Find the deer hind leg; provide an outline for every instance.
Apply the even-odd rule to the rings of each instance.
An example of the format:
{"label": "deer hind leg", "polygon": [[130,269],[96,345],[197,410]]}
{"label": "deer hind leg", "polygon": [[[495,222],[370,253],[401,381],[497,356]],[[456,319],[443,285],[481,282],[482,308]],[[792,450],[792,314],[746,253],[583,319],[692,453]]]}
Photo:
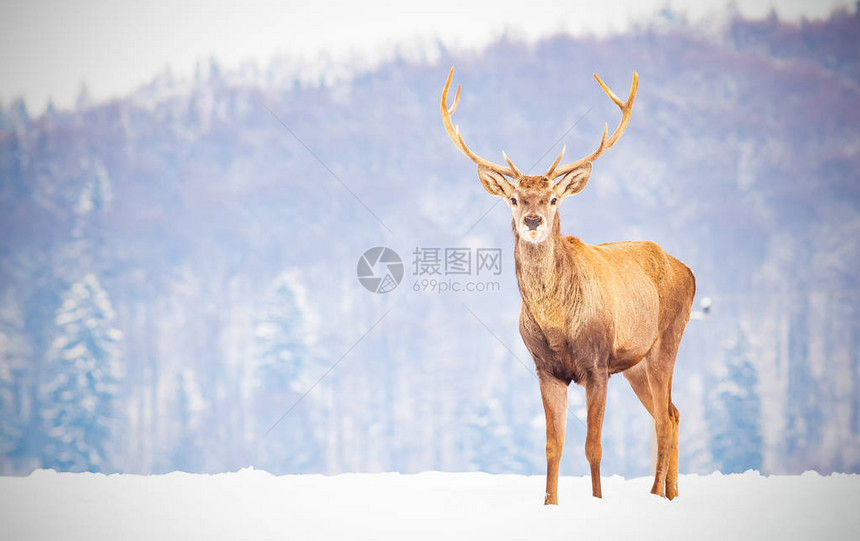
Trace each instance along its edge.
{"label": "deer hind leg", "polygon": [[668,378],[664,378],[659,370],[652,370],[647,366],[648,375],[654,409],[654,414],[657,442],[657,458],[655,472],[655,479],[650,493],[665,497],[674,497],[674,492],[667,493],[667,488],[669,476],[670,456],[674,450],[672,444],[674,431],[672,418],[669,412],[669,405],[670,399],[668,389]]}
{"label": "deer hind leg", "polygon": [[674,329],[664,334],[660,342],[660,347],[656,357],[646,366],[655,407],[655,422],[658,434],[658,468],[662,465],[665,469],[665,479],[661,480],[662,487],[658,487],[658,480],[655,474],[655,484],[652,488],[652,493],[661,493],[669,499],[674,499],[678,494],[677,478],[678,474],[678,457],[679,425],[680,415],[676,406],[672,403],[671,394],[673,370],[681,335]]}
{"label": "deer hind leg", "polygon": [[640,363],[624,372],[625,377],[642,403],[654,419],[657,439],[657,457],[654,483],[650,492],[671,499],[678,495],[677,486],[678,423],[679,417],[678,410],[671,402],[671,368],[674,363],[674,355],[671,359],[672,363],[667,369],[664,356],[658,351],[653,350]]}
{"label": "deer hind leg", "polygon": [[539,372],[540,387],[546,418],[546,452],[547,464],[545,505],[558,505],[557,491],[560,461],[564,444],[567,415],[567,384],[559,379]]}
{"label": "deer hind leg", "polygon": [[671,385],[672,379],[670,374],[669,385],[669,399],[668,408],[670,417],[672,422],[671,426],[672,430],[670,444],[669,462],[666,480],[666,497],[671,500],[678,496],[678,481],[679,427],[680,415],[678,410],[671,400]]}
{"label": "deer hind leg", "polygon": [[680,413],[672,401],[671,396],[674,366],[679,346],[687,321],[688,310],[682,313],[664,334],[661,339],[661,353],[659,371],[661,378],[666,380],[665,387],[665,399],[670,422],[670,435],[668,468],[665,486],[666,496],[671,500],[678,496],[678,476],[679,434]]}

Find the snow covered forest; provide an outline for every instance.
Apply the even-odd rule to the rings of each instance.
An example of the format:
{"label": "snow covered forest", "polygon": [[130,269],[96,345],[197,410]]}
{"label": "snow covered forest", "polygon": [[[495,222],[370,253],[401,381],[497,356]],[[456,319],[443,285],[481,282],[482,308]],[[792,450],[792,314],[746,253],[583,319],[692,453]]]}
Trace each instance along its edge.
{"label": "snow covered forest", "polygon": [[[613,127],[619,114],[591,77],[596,72],[618,95],[626,95],[633,70],[641,81],[630,125],[620,142],[597,163],[587,189],[561,206],[562,230],[591,243],[652,239],[694,269],[699,297],[676,363],[673,398],[681,413],[681,473],[741,472],[751,468],[767,473],[860,472],[860,39],[860,16],[842,10],[823,21],[735,20],[717,29],[694,27],[670,12],[627,33],[601,39],[560,35],[533,43],[506,36],[484,50],[447,50],[442,44],[360,69],[340,64],[311,66],[288,60],[224,71],[215,60],[203,62],[193,80],[177,80],[168,70],[131,95],[97,104],[83,90],[76,108],[30,116],[22,99],[2,104],[0,111],[0,474],[25,474],[37,469],[139,473],[232,471],[249,466],[275,473],[468,471],[538,474],[545,470],[543,411],[531,360],[520,339],[509,213],[482,190],[473,166],[449,141],[439,115],[439,95],[451,65],[464,90],[456,118],[469,145],[484,157],[501,159],[502,148],[521,166],[544,170],[565,143],[571,158],[594,149],[606,121]],[[611,381],[604,429],[603,473],[635,477],[651,473],[652,422],[622,377]],[[445,247],[502,250],[498,289],[478,292],[416,292],[415,249]],[[356,279],[356,263],[365,249],[387,245],[402,256],[407,273],[397,290],[383,294],[368,292]],[[563,475],[586,474],[583,390],[572,386]]]}

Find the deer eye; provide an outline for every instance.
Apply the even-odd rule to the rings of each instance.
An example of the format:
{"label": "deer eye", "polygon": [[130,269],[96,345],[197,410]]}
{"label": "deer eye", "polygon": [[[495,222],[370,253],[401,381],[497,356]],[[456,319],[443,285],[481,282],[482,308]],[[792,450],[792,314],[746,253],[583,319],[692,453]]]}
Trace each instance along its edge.
{"label": "deer eye", "polygon": [[557,202],[557,198],[554,197],[550,202],[551,205],[555,205]]}
{"label": "deer eye", "polygon": [[517,204],[517,199],[515,198],[510,198],[510,201],[512,205],[516,206]]}

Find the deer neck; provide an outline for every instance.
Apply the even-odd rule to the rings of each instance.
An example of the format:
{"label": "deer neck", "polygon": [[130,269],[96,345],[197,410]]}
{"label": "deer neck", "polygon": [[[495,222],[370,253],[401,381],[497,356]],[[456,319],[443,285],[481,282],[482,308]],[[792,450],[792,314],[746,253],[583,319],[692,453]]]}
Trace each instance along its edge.
{"label": "deer neck", "polygon": [[560,325],[566,312],[564,299],[570,299],[570,293],[577,274],[574,254],[570,254],[566,242],[561,235],[558,217],[556,217],[553,229],[549,237],[542,243],[532,243],[522,239],[514,227],[515,241],[515,259],[517,279],[523,300],[542,327]]}

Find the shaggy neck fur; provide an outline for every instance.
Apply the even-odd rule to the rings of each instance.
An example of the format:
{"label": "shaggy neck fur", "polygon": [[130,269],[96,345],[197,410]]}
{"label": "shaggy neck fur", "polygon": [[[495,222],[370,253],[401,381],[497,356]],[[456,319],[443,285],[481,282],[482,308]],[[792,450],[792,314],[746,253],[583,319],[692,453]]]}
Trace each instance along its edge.
{"label": "shaggy neck fur", "polygon": [[541,323],[560,323],[557,319],[567,312],[561,305],[564,299],[578,299],[580,294],[576,279],[581,269],[570,239],[562,238],[559,218],[556,214],[552,230],[543,242],[533,243],[521,238],[514,223],[515,247],[515,261],[517,278],[523,301],[528,305],[529,309]]}

